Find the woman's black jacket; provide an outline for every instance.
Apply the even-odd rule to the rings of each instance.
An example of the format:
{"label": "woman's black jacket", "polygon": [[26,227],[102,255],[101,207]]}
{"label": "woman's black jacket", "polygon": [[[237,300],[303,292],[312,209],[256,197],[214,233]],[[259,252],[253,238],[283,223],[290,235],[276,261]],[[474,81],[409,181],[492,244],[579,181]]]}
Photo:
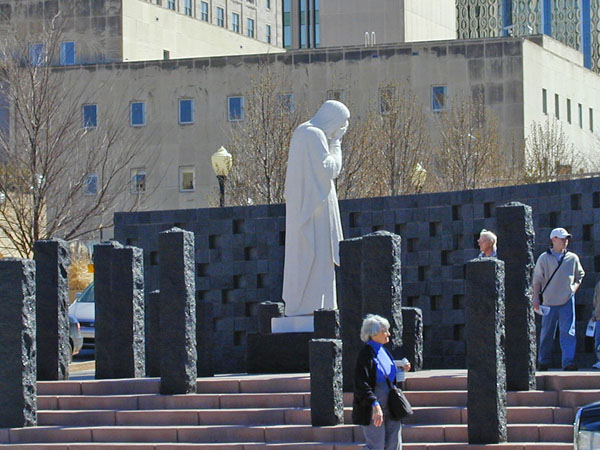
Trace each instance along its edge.
{"label": "woman's black jacket", "polygon": [[374,359],[376,356],[376,352],[370,345],[366,344],[359,352],[356,364],[354,378],[354,394],[352,416],[352,422],[357,425],[370,425],[372,417],[372,405],[377,399],[374,392],[376,383],[377,369]]}

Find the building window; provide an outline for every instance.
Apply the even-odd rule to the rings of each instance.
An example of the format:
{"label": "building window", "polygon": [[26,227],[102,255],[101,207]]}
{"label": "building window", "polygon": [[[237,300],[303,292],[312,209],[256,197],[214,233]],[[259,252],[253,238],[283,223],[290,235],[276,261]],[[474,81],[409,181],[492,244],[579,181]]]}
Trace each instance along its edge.
{"label": "building window", "polygon": [[146,107],[145,102],[130,102],[130,126],[142,126],[146,125]]}
{"label": "building window", "polygon": [[239,19],[240,17],[238,13],[232,13],[232,31],[239,33]]}
{"label": "building window", "polygon": [[184,167],[179,167],[179,188],[181,192],[189,192],[195,190],[195,170],[194,166],[188,166]]}
{"label": "building window", "polygon": [[292,38],[291,15],[291,0],[283,0],[283,48],[291,48],[292,44]]}
{"label": "building window", "polygon": [[171,10],[175,10],[175,0],[167,0],[167,8]]}
{"label": "building window", "polygon": [[163,59],[165,60],[169,60],[170,58],[170,51],[165,49],[164,51],[163,49]]}
{"label": "building window", "polygon": [[546,89],[542,89],[542,110],[543,114],[547,114],[547,93]]}
{"label": "building window", "polygon": [[192,0],[184,0],[184,14],[188,16],[192,16]]}
{"label": "building window", "polygon": [[266,0],[266,9],[269,9],[270,11],[271,7],[271,0]]}
{"label": "building window", "polygon": [[559,95],[557,94],[555,94],[555,115],[557,119],[560,119],[560,104]]}
{"label": "building window", "polygon": [[75,64],[75,42],[63,42],[60,46],[60,65],[71,65]]}
{"label": "building window", "polygon": [[271,36],[271,27],[270,25],[266,25],[266,42],[270,44],[271,42],[272,37]]}
{"label": "building window", "polygon": [[190,124],[194,123],[194,99],[179,99],[179,124]]}
{"label": "building window", "polygon": [[82,110],[82,119],[83,128],[93,128],[97,127],[97,104],[89,104],[87,105],[83,105]]}
{"label": "building window", "polygon": [[593,109],[591,108],[589,108],[589,129],[593,134],[594,128],[593,111]]}
{"label": "building window", "polygon": [[433,86],[431,91],[432,111],[436,112],[446,110],[447,108],[447,86]]}
{"label": "building window", "polygon": [[579,127],[582,128],[583,128],[583,113],[582,104],[579,103],[578,105],[578,109]]}
{"label": "building window", "polygon": [[217,25],[221,27],[224,27],[224,9],[220,7],[217,7]]}
{"label": "building window", "polygon": [[293,112],[295,107],[295,97],[293,93],[286,93],[284,94],[279,94],[277,97],[282,109],[289,112]]}
{"label": "building window", "polygon": [[97,173],[89,173],[84,181],[83,190],[84,195],[96,195],[98,192],[98,180],[99,178]]}
{"label": "building window", "polygon": [[568,98],[566,103],[567,111],[567,121],[570,125],[572,123],[571,108],[571,100],[569,99]]}
{"label": "building window", "polygon": [[247,36],[249,37],[254,38],[255,34],[254,23],[254,19],[248,18],[247,21]]}
{"label": "building window", "polygon": [[201,20],[207,22],[209,21],[209,17],[208,10],[209,6],[207,2],[202,1],[201,4]]}
{"label": "building window", "polygon": [[339,101],[343,103],[345,102],[345,91],[343,90],[328,90],[327,93],[327,100],[334,100]]}
{"label": "building window", "polygon": [[390,112],[391,106],[390,102],[393,98],[395,94],[395,89],[396,88],[392,87],[379,88],[379,100],[378,98],[379,106],[379,110],[380,114],[386,114]]}
{"label": "building window", "polygon": [[320,0],[314,0],[314,47],[319,49],[320,45],[320,4],[319,6]]}
{"label": "building window", "polygon": [[240,121],[244,120],[243,110],[244,104],[244,97],[240,96],[233,97],[228,97],[228,121]]}
{"label": "building window", "polygon": [[307,9],[307,0],[299,0],[299,16],[300,34],[299,39],[300,37],[300,48],[305,48],[309,47],[308,38],[308,31],[307,33],[308,26],[308,22],[307,18],[308,14]]}
{"label": "building window", "polygon": [[145,168],[135,168],[130,170],[131,178],[131,194],[137,194],[142,193],[146,191],[146,172]]}
{"label": "building window", "polygon": [[44,50],[43,52],[44,47],[42,43],[34,43],[29,46],[29,58],[30,64],[36,66],[42,64],[44,55],[43,56]]}

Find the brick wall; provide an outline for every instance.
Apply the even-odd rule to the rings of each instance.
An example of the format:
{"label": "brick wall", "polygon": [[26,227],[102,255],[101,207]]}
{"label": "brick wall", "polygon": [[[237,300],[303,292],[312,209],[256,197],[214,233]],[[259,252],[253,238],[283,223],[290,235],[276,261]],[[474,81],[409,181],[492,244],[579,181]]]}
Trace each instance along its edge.
{"label": "brick wall", "polygon": [[[424,317],[424,368],[465,367],[464,321],[464,262],[478,255],[476,241],[482,228],[495,230],[495,207],[511,201],[520,201],[532,207],[536,238],[535,258],[548,247],[550,229],[559,226],[567,228],[574,237],[569,248],[579,255],[587,275],[577,297],[578,358],[581,364],[591,364],[591,346],[584,336],[585,325],[591,314],[593,290],[600,270],[600,177],[581,180],[456,192],[346,200],[340,202],[345,237],[355,237],[379,230],[393,231],[402,236],[403,305],[422,308]],[[258,205],[260,206],[125,213],[115,214],[115,238],[124,244],[135,245],[144,248],[146,293],[158,288],[158,233],[175,225],[193,232],[196,238],[196,301],[214,303],[213,335],[214,343],[213,363],[217,374],[245,371],[247,333],[256,331],[256,307],[261,301],[281,301],[285,229],[285,205]]]}

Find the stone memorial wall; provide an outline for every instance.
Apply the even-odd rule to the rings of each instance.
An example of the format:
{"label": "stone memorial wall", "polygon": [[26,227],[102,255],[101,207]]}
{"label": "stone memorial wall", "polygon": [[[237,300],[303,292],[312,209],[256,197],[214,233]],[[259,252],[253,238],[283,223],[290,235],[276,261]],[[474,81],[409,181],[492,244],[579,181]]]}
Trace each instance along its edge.
{"label": "stone memorial wall", "polygon": [[[345,238],[359,237],[382,229],[402,236],[402,307],[419,307],[423,312],[424,368],[465,368],[465,296],[464,263],[478,255],[476,241],[482,228],[496,231],[496,207],[515,200],[531,206],[536,239],[534,254],[536,259],[549,243],[549,234],[552,228],[559,226],[567,228],[574,238],[569,248],[579,255],[587,275],[577,297],[578,358],[591,362],[593,357],[584,336],[585,325],[591,313],[593,290],[600,271],[600,178],[455,192],[339,201]],[[285,229],[285,205],[257,205],[259,206],[125,213],[115,214],[115,238],[123,244],[136,246],[144,249],[145,294],[159,288],[159,266],[158,233],[176,226],[193,232],[195,236],[196,296],[198,307],[212,308],[212,324],[206,322],[202,327],[212,327],[213,355],[228,355],[213,359],[214,373],[244,372],[246,363],[247,335],[258,330],[257,310],[260,302],[281,300]]]}

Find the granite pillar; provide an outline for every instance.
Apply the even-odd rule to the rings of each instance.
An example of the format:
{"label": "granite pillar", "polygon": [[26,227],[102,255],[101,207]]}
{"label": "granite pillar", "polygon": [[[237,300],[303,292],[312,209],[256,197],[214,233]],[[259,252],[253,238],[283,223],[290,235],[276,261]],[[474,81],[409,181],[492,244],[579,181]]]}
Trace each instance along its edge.
{"label": "granite pillar", "polygon": [[196,341],[197,355],[197,376],[207,377],[215,375],[213,356],[214,346],[213,321],[215,316],[213,303],[209,301],[196,302],[196,329],[197,337]]}
{"label": "granite pillar", "polygon": [[335,309],[319,309],[314,311],[314,339],[340,339],[341,335],[340,328],[340,321],[339,310]]}
{"label": "granite pillar", "polygon": [[0,316],[0,428],[35,426],[37,421],[36,313],[35,276],[35,261],[12,258],[0,259],[0,297],[1,301]]}
{"label": "granite pillar", "polygon": [[34,257],[36,264],[36,304],[37,374],[38,380],[65,380],[69,378],[69,363],[72,350],[69,344],[69,335],[70,327],[68,315],[69,297],[69,287],[68,274],[70,263],[70,254],[67,241],[58,240],[42,240],[34,242]]}
{"label": "granite pillar", "polygon": [[159,269],[160,286],[161,374],[160,394],[183,394],[196,392],[197,366],[196,304],[195,293],[194,234],[175,227],[167,231],[159,233],[159,252],[160,258]]}
{"label": "granite pillar", "polygon": [[342,341],[338,339],[312,339],[309,344],[311,384],[311,425],[316,426],[333,426],[344,423],[344,412],[342,372]]}
{"label": "granite pillar", "polygon": [[145,376],[145,330],[144,311],[143,252],[139,247],[123,247],[115,242],[94,246],[96,329],[96,341],[95,345],[96,359],[96,379],[132,378]]}
{"label": "granite pillar", "polygon": [[466,316],[468,387],[467,405],[468,409],[468,444],[493,444],[507,441],[506,396],[506,376],[504,346],[505,330],[504,275],[504,262],[494,258],[474,259],[466,263]]}
{"label": "granite pillar", "polygon": [[262,334],[268,334],[272,332],[271,323],[271,319],[277,317],[283,317],[284,315],[285,306],[283,302],[272,302],[268,301],[266,302],[261,302],[258,307],[258,332]]}
{"label": "granite pillar", "polygon": [[148,294],[145,311],[146,329],[146,376],[151,377],[160,377],[160,363],[161,359],[160,350],[160,290],[155,290]]}
{"label": "granite pillar", "polygon": [[358,353],[363,344],[360,340],[360,330],[363,318],[368,314],[377,314],[389,320],[392,334],[388,349],[395,358],[401,358],[402,335],[403,331],[401,301],[402,290],[401,279],[401,237],[383,230],[357,238],[344,240],[340,244],[340,286],[339,305],[342,331],[343,351],[343,369],[344,391],[348,392],[353,391],[354,369]]}
{"label": "granite pillar", "polygon": [[411,371],[418,371],[423,369],[423,316],[421,308],[409,307],[402,307],[403,339],[402,350],[401,354],[411,362]]}
{"label": "granite pillar", "polygon": [[535,235],[533,224],[531,207],[522,203],[514,202],[496,208],[498,247],[498,258],[505,262],[505,278],[511,282],[506,284],[506,356],[507,390],[536,390],[536,330],[532,296],[532,283],[533,269],[535,264],[533,254]]}

